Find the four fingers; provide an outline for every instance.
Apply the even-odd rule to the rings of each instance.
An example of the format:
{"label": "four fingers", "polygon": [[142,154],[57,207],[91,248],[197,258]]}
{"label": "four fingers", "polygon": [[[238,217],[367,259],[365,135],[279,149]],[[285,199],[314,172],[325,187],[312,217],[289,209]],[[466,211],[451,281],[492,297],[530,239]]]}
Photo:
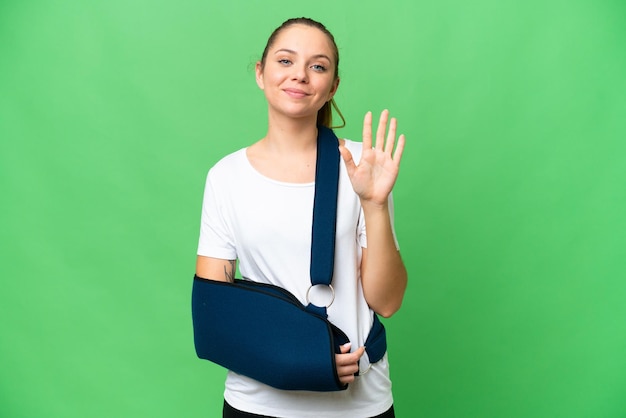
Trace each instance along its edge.
{"label": "four fingers", "polygon": [[[389,121],[389,111],[386,109],[381,112],[376,133],[375,143],[373,146],[372,129],[372,112],[367,112],[364,118],[363,129],[363,145],[364,149],[369,149],[373,148],[377,150],[382,151],[390,155],[394,154],[392,158],[399,164],[404,146],[405,138],[403,134],[399,136],[396,144],[397,126],[397,119],[392,117]],[[394,147],[397,148],[393,154]],[[389,129],[386,128],[389,123]],[[385,132],[387,134],[385,139]]]}

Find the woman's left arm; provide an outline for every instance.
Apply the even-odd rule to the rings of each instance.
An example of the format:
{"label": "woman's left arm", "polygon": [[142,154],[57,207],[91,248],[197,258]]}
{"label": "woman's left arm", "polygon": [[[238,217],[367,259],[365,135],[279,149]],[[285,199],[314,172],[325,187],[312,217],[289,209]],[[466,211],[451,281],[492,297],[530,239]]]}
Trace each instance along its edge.
{"label": "woman's left arm", "polygon": [[389,113],[386,109],[381,114],[376,135],[376,144],[372,147],[372,116],[370,112],[366,114],[363,127],[363,150],[358,166],[354,161],[350,152],[343,145],[339,148],[345,163],[353,188],[359,197],[363,208],[367,233],[368,247],[364,248],[361,266],[361,275],[364,294],[369,306],[376,312],[385,317],[393,315],[400,307],[407,284],[407,272],[396,245],[392,230],[389,203],[389,196],[397,178],[405,140],[404,135],[400,135],[396,143],[396,132],[397,122],[395,118],[391,119],[386,139],[385,136]]}

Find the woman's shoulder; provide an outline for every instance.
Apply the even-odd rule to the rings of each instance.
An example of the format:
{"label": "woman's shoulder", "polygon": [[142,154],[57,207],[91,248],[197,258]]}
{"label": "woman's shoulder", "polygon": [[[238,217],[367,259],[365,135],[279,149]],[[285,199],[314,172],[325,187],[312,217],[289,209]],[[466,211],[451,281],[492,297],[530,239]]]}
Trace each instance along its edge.
{"label": "woman's shoulder", "polygon": [[343,138],[339,139],[340,143],[347,147],[349,149],[356,149],[360,150],[362,147],[362,142],[353,141],[353,140],[346,138]]}
{"label": "woman's shoulder", "polygon": [[229,171],[236,168],[245,162],[245,158],[246,148],[242,148],[238,150],[224,156],[219,160],[211,167],[210,171]]}
{"label": "woman's shoulder", "polygon": [[362,147],[362,142],[358,142],[345,138],[343,139],[339,139],[341,145],[345,146],[350,152],[352,155],[355,161],[359,161],[360,157],[361,157]]}
{"label": "woman's shoulder", "polygon": [[223,187],[227,188],[232,186],[234,181],[240,177],[241,173],[245,172],[245,152],[246,148],[243,148],[226,155],[219,160],[208,170],[207,177],[207,182],[210,182],[214,188],[219,187]]}

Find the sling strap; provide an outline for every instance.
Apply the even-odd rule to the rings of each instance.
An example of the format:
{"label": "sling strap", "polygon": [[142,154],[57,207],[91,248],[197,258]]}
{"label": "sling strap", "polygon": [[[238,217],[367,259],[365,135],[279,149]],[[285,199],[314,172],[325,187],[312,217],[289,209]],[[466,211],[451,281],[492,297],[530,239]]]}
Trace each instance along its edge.
{"label": "sling strap", "polygon": [[[313,217],[310,273],[312,286],[321,284],[330,285],[333,277],[337,211],[338,184],[339,180],[340,164],[339,141],[332,130],[323,126],[318,126],[318,138]],[[379,361],[384,355],[387,349],[386,340],[386,330],[374,312],[372,327],[365,342],[366,351],[370,364]],[[319,315],[327,316],[326,307],[320,307],[309,303],[306,309]]]}
{"label": "sling strap", "polygon": [[316,167],[312,230],[311,258],[310,273],[312,285],[322,284],[327,285],[331,284],[334,267],[335,239],[336,229],[338,187],[340,154],[338,148],[338,140],[332,130],[323,126],[318,126],[317,156]]}

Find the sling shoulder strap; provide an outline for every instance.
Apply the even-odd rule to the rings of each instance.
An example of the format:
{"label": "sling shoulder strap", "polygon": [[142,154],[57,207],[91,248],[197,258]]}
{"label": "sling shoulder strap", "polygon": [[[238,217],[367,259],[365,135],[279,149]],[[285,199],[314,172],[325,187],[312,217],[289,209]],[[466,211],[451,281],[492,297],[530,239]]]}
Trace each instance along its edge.
{"label": "sling shoulder strap", "polygon": [[338,186],[340,163],[339,143],[338,139],[332,130],[320,125],[318,129],[317,154],[315,184],[312,235],[310,276],[312,285],[330,285],[333,276],[334,262],[337,207]]}

